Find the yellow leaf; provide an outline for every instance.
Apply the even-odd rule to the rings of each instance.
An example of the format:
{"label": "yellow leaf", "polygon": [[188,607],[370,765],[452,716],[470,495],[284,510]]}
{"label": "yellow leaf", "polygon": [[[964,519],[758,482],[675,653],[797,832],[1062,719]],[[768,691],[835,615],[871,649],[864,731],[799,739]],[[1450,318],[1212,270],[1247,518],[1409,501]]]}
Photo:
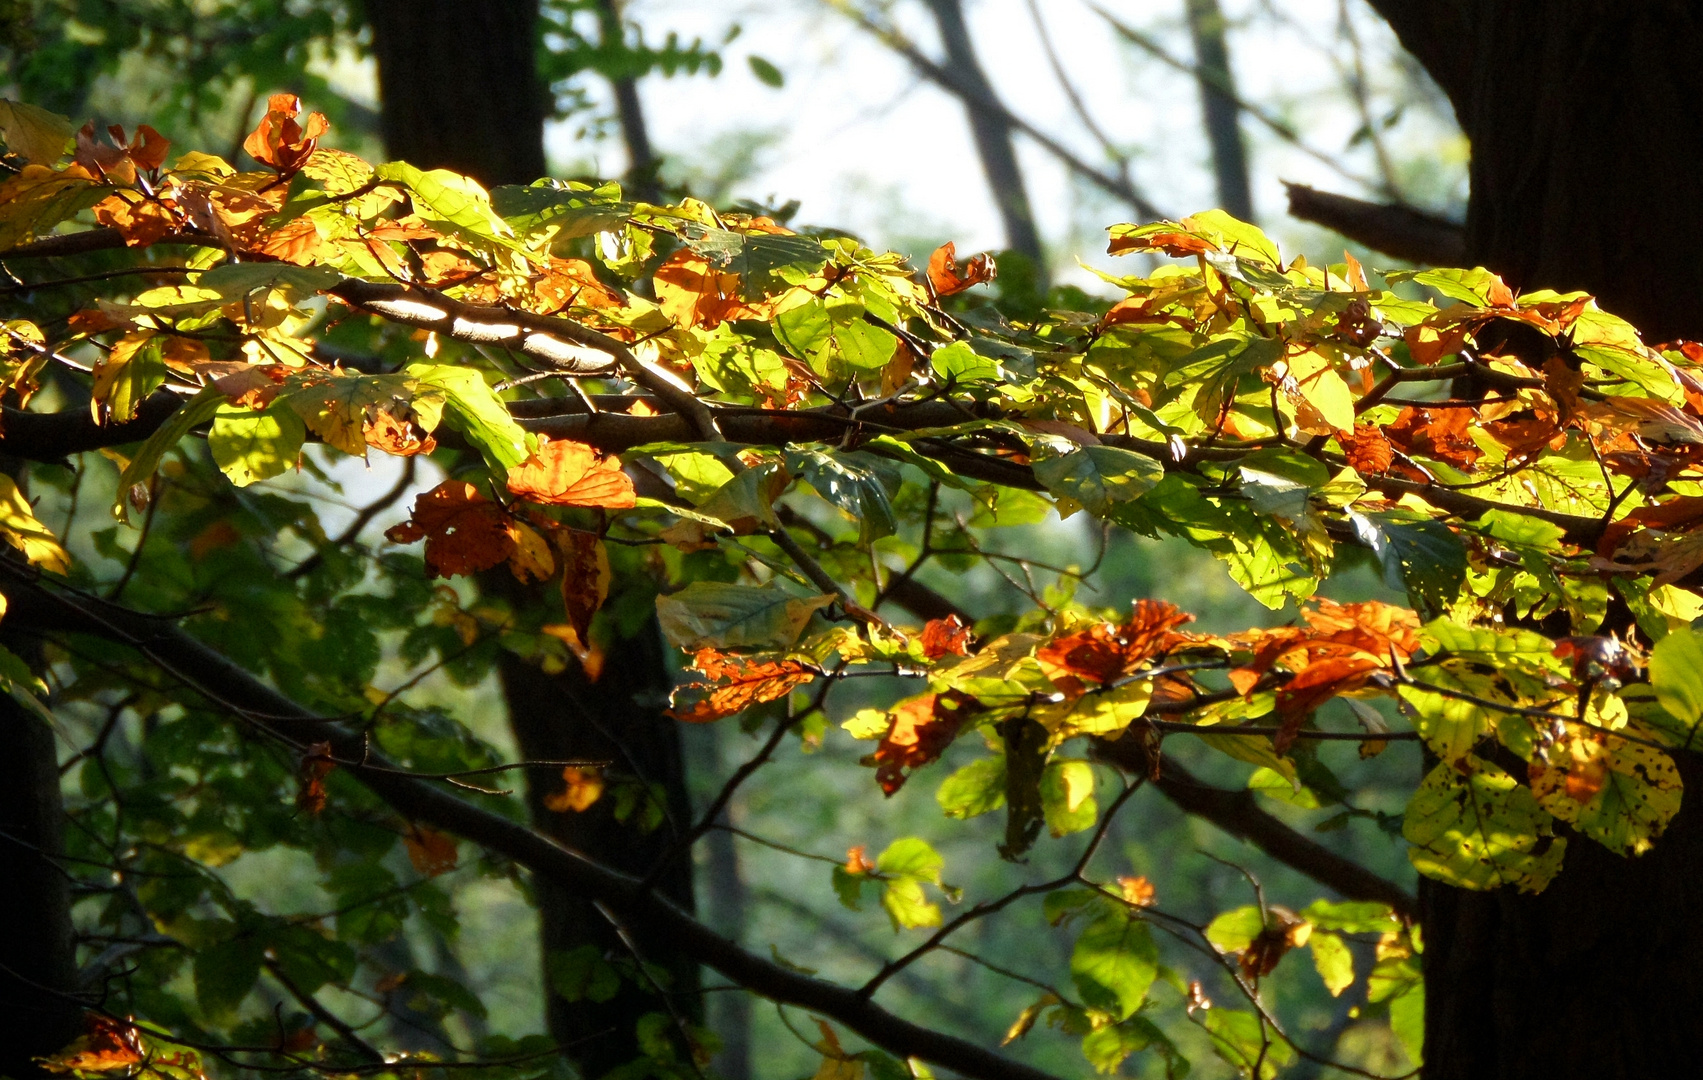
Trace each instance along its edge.
{"label": "yellow leaf", "polygon": [[33,509],[11,477],[0,474],[0,535],[22,552],[30,563],[60,574],[68,574],[70,567],[69,556],[57,539],[33,514]]}

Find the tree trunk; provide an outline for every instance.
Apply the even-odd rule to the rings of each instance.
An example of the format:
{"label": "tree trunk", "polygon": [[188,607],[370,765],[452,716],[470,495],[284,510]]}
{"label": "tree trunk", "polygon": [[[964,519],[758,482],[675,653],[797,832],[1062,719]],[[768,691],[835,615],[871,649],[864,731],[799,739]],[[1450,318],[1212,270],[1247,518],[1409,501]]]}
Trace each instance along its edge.
{"label": "tree trunk", "polygon": [[1011,128],[997,112],[977,106],[975,98],[993,102],[998,99],[977,59],[964,17],[960,0],[926,0],[936,22],[946,59],[945,65],[974,95],[965,102],[977,151],[1003,223],[1009,248],[1032,261],[1040,281],[1046,278],[1044,253],[1015,151]]}
{"label": "tree trunk", "polygon": [[[649,140],[647,123],[637,89],[637,80],[632,74],[623,72],[609,76],[628,160],[626,183],[628,198],[653,203],[660,201],[659,162]],[[600,40],[605,52],[621,46],[624,41],[623,0],[597,0]]]}
{"label": "tree trunk", "polygon": [[[690,821],[678,724],[660,713],[669,688],[659,632],[653,621],[635,639],[615,643],[606,666],[594,682],[576,665],[553,677],[513,654],[505,653],[499,669],[519,750],[526,760],[609,760],[608,779],[657,784],[665,794],[667,820],[649,833],[639,829],[637,809],[624,823],[615,819],[618,799],[612,789],[583,812],[551,810],[544,799],[564,789],[559,769],[529,769],[526,796],[534,827],[604,865],[641,877],[649,874]],[[546,986],[548,1029],[586,1076],[594,1078],[639,1056],[634,1024],[647,1013],[669,1013],[670,1005],[648,984],[624,978],[619,992],[607,1001],[568,1001]],[[589,945],[618,966],[629,966],[634,944],[644,962],[664,970],[674,1011],[695,1017],[698,1012],[698,972],[696,966],[672,954],[647,952],[644,939],[624,940],[622,931],[591,902],[539,881],[536,887],[546,972],[552,957]],[[670,900],[689,911],[693,908],[691,859],[672,859],[658,886]]]}
{"label": "tree trunk", "polygon": [[77,990],[69,880],[58,861],[63,855],[63,815],[53,734],[43,720],[0,692],[0,744],[7,748],[0,756],[0,873],[6,884],[0,891],[0,1075],[23,1078],[41,1075],[30,1059],[59,1051],[82,1031],[82,1008],[68,996]]}
{"label": "tree trunk", "polygon": [[1210,143],[1219,202],[1224,210],[1244,221],[1253,221],[1249,172],[1228,48],[1224,17],[1217,0],[1185,0],[1188,23],[1196,59],[1196,76],[1201,97],[1204,126]]}
{"label": "tree trunk", "polygon": [[[1635,322],[1650,341],[1703,337],[1703,120],[1703,11],[1675,0],[1623,5],[1602,0],[1372,0],[1448,94],[1473,148],[1467,258],[1501,273],[1517,288],[1587,289],[1609,310]],[[1703,805],[1703,763],[1693,754],[1675,754],[1688,790],[1685,805],[1649,854],[1623,859],[1582,837],[1570,838],[1564,869],[1543,894],[1469,893],[1426,881],[1421,890],[1427,996],[1425,1076],[1430,1080],[1589,1080],[1689,1075],[1694,1063],[1693,1033],[1703,1009]]]}
{"label": "tree trunk", "polygon": [[547,96],[536,71],[538,0],[487,0],[478,4],[451,0],[364,0],[383,101],[380,126],[388,155],[423,168],[446,168],[474,177],[487,186],[530,183],[545,174],[543,129]]}

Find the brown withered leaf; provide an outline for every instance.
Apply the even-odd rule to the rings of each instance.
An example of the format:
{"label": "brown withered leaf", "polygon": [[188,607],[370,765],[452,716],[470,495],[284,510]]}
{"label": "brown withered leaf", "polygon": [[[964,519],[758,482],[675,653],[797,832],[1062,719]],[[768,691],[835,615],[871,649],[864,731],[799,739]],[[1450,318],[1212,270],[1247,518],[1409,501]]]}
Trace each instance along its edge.
{"label": "brown withered leaf", "polygon": [[1409,455],[1422,455],[1465,469],[1471,469],[1483,452],[1471,437],[1470,430],[1476,418],[1473,410],[1464,408],[1426,409],[1409,406],[1393,422],[1385,426],[1384,433],[1391,443]]}
{"label": "brown withered leaf", "polygon": [[944,298],[966,290],[976,285],[994,280],[997,274],[997,267],[991,254],[984,253],[973,256],[960,265],[956,258],[955,243],[947,242],[933,251],[928,261],[927,278],[936,298]]}
{"label": "brown withered leaf", "polygon": [[1287,952],[1305,944],[1310,937],[1312,925],[1280,904],[1268,907],[1268,925],[1240,955],[1238,965],[1243,978],[1251,981],[1269,975]]}
{"label": "brown withered leaf", "polygon": [[601,769],[594,767],[569,766],[563,769],[564,790],[545,797],[544,802],[546,808],[558,812],[583,812],[596,803],[605,791],[605,783]]}
{"label": "brown withered leaf", "polygon": [[926,694],[900,702],[891,710],[889,728],[866,763],[875,765],[877,781],[886,795],[891,796],[902,787],[911,772],[938,759],[955,738],[963,723],[982,708],[977,700],[959,691]]}
{"label": "brown withered leaf", "polygon": [[295,94],[281,93],[269,97],[267,113],[244,141],[243,148],[252,158],[282,175],[294,174],[304,165],[313,152],[318,138],[329,130],[329,122],[323,114],[316,112],[310,114],[304,123],[297,122],[302,106]]}
{"label": "brown withered leaf", "polygon": [[1613,396],[1581,406],[1576,410],[1579,416],[1601,426],[1609,432],[1630,432],[1649,442],[1663,444],[1703,445],[1703,421],[1664,402],[1649,398]]}
{"label": "brown withered leaf", "polygon": [[417,823],[411,823],[403,836],[406,851],[411,863],[418,872],[427,877],[438,876],[455,868],[458,860],[457,844],[452,836]]}
{"label": "brown withered leaf", "polygon": [[126,1070],[144,1062],[146,1055],[138,1030],[127,1022],[88,1011],[84,1016],[85,1033],[54,1055],[38,1060],[42,1068],[52,1073],[87,1072],[109,1072],[122,1069]]}
{"label": "brown withered leaf", "polygon": [[1356,425],[1352,435],[1339,435],[1338,440],[1342,445],[1349,466],[1362,475],[1373,475],[1387,472],[1393,461],[1392,447],[1389,440],[1375,424],[1360,423]]}
{"label": "brown withered leaf", "polygon": [[623,472],[618,459],[604,457],[590,446],[570,440],[548,440],[540,438],[538,451],[525,462],[508,470],[507,486],[510,492],[528,501],[548,505],[601,507],[615,509],[631,508],[637,503],[633,483]]}
{"label": "brown withered leaf", "polygon": [[780,699],[797,687],[815,679],[819,673],[816,667],[797,660],[755,660],[704,648],[695,655],[691,666],[705,675],[703,680],[683,685],[675,690],[668,715],[682,721],[699,723],[715,721],[740,712],[753,705]]}
{"label": "brown withered leaf", "polygon": [[561,586],[565,612],[575,640],[567,642],[584,664],[591,643],[589,635],[593,618],[607,597],[611,578],[611,570],[603,541],[597,535],[559,527],[550,534],[562,569]]}
{"label": "brown withered leaf", "polygon": [[1130,617],[1122,624],[1101,623],[1055,639],[1035,652],[1044,673],[1065,693],[1075,698],[1090,689],[1088,683],[1104,685],[1140,669],[1146,661],[1194,639],[1193,635],[1177,632],[1175,628],[1194,619],[1168,602],[1143,599],[1135,603]]}
{"label": "brown withered leaf", "polygon": [[958,615],[954,614],[942,619],[931,620],[926,624],[920,637],[920,641],[925,657],[932,661],[948,655],[968,656],[972,634],[970,628]]}
{"label": "brown withered leaf", "polygon": [[386,538],[401,545],[426,539],[425,558],[433,577],[469,574],[492,567],[509,559],[518,546],[514,518],[501,506],[484,497],[472,484],[451,479],[416,497],[410,520],[386,530]]}
{"label": "brown withered leaf", "polygon": [[297,766],[300,785],[296,801],[297,808],[315,817],[322,812],[326,804],[327,795],[323,780],[335,767],[330,744],[327,740],[310,744],[304,751]]}

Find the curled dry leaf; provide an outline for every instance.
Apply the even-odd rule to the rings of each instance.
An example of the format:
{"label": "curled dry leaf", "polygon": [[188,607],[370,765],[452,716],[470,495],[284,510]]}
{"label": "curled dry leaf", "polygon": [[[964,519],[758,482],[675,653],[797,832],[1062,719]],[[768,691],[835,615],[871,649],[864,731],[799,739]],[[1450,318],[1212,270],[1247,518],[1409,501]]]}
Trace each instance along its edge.
{"label": "curled dry leaf", "polygon": [[706,648],[696,654],[691,666],[704,674],[704,680],[683,685],[675,690],[668,715],[686,722],[709,722],[733,715],[753,705],[782,698],[797,687],[813,680],[818,674],[816,667],[796,660],[760,661],[737,656]]}
{"label": "curled dry leaf", "polygon": [[569,634],[562,637],[584,665],[591,647],[590,631],[593,618],[607,597],[611,579],[611,570],[603,540],[593,534],[560,527],[550,533],[562,571],[561,589]]}
{"label": "curled dry leaf", "polygon": [[1357,424],[1352,434],[1339,435],[1338,440],[1341,444],[1349,466],[1362,475],[1374,475],[1387,472],[1393,461],[1393,449],[1388,439],[1375,424]]}
{"label": "curled dry leaf", "polygon": [[426,539],[425,558],[433,576],[450,576],[488,569],[511,558],[518,545],[516,523],[504,508],[484,497],[471,483],[449,480],[416,498],[411,519],[386,531],[387,540],[404,545]]}
{"label": "curled dry leaf", "polygon": [[84,1015],[85,1032],[58,1053],[39,1060],[42,1068],[53,1073],[86,1072],[109,1072],[122,1069],[127,1070],[143,1062],[146,1055],[137,1029],[127,1022],[90,1012]]}
{"label": "curled dry leaf", "polygon": [[1130,617],[1122,624],[1101,623],[1055,639],[1035,652],[1044,673],[1065,693],[1075,698],[1088,690],[1090,684],[1105,685],[1140,669],[1145,661],[1197,640],[1196,636],[1174,630],[1194,619],[1168,602],[1143,599],[1135,604]]}
{"label": "curled dry leaf", "polygon": [[298,776],[300,784],[296,800],[297,808],[315,817],[322,812],[326,804],[327,796],[324,779],[335,767],[330,742],[321,741],[311,744],[304,751],[298,764]]}
{"label": "curled dry leaf", "polygon": [[251,157],[282,175],[288,175],[299,171],[313,153],[317,139],[329,130],[329,122],[323,114],[316,112],[309,114],[304,124],[297,121],[302,106],[295,94],[281,93],[269,97],[267,113],[244,141],[243,148]]}
{"label": "curled dry leaf", "polygon": [[936,660],[948,655],[964,656],[968,655],[972,635],[969,627],[958,615],[954,614],[942,619],[932,620],[925,625],[920,640],[925,657],[931,660]]}
{"label": "curled dry leaf", "polygon": [[635,506],[636,498],[633,482],[623,473],[618,459],[604,457],[591,447],[571,440],[548,440],[540,438],[537,452],[525,462],[508,470],[507,486],[511,493],[529,501],[547,505],[600,507],[614,509],[625,509]]}
{"label": "curled dry leaf", "polygon": [[927,271],[928,281],[937,298],[945,298],[996,278],[997,268],[992,256],[986,253],[975,255],[960,266],[956,259],[955,244],[949,241],[936,249],[930,255]]}

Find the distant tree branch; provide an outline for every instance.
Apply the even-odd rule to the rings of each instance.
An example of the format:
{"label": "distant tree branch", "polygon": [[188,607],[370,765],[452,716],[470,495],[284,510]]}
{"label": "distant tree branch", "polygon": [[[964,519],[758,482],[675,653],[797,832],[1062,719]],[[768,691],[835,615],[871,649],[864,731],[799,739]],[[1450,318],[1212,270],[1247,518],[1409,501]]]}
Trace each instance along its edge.
{"label": "distant tree branch", "polygon": [[820,1012],[899,1057],[914,1057],[978,1080],[1052,1080],[1049,1074],[963,1040],[910,1022],[870,1002],[855,990],[799,973],[747,951],[713,931],[636,880],[589,859],[516,822],[405,773],[375,753],[360,731],[310,712],[225,657],[164,620],[42,584],[29,569],[10,559],[0,559],[0,591],[9,599],[8,626],[23,632],[91,634],[135,651],[212,703],[298,746],[326,740],[339,758],[363,762],[349,771],[403,817],[454,833],[616,913],[652,948],[675,949],[764,997]]}
{"label": "distant tree branch", "polygon": [[1457,223],[1407,206],[1376,203],[1318,190],[1305,185],[1286,183],[1290,216],[1322,225],[1377,252],[1415,263],[1433,266],[1458,266],[1466,257],[1465,229]]}

